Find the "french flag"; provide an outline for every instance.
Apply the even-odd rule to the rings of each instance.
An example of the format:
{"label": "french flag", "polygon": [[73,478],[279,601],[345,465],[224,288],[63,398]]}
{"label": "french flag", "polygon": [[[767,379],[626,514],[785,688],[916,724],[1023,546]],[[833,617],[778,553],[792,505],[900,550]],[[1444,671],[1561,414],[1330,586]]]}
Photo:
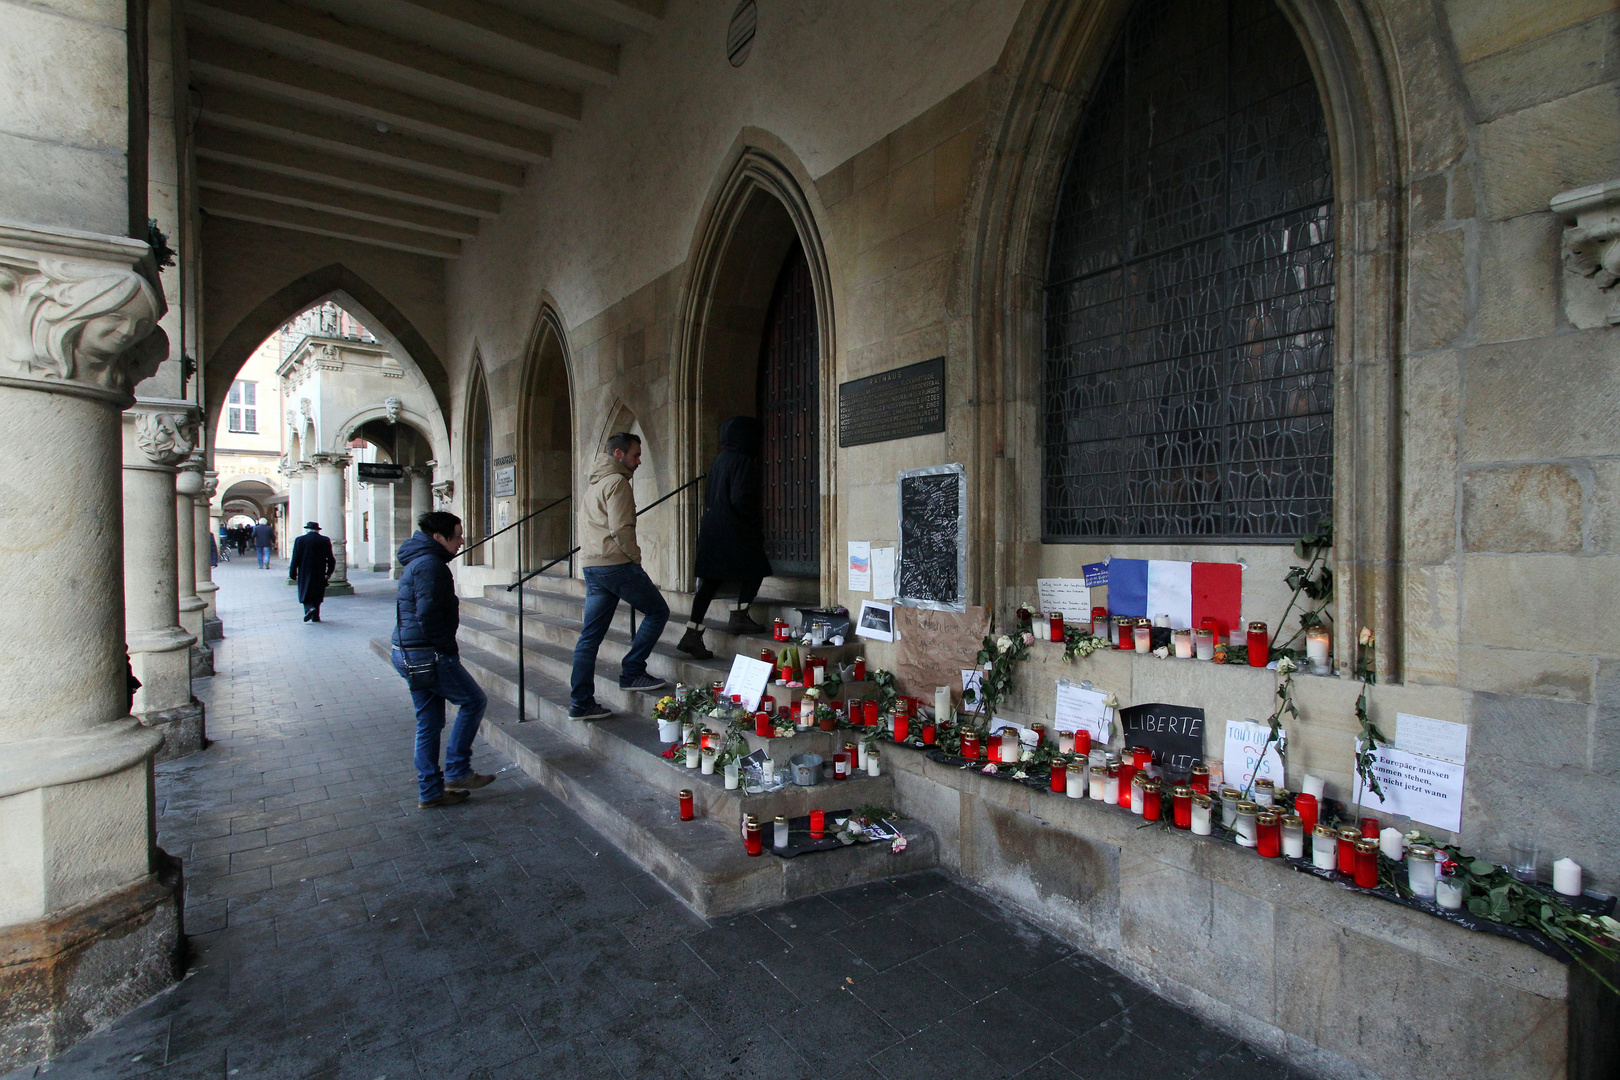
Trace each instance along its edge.
{"label": "french flag", "polygon": [[1220,624],[1218,641],[1224,641],[1241,619],[1242,569],[1240,564],[1112,558],[1108,566],[1108,597],[1110,614],[1151,618],[1161,614],[1169,614],[1172,628],[1196,628],[1205,617],[1214,617]]}

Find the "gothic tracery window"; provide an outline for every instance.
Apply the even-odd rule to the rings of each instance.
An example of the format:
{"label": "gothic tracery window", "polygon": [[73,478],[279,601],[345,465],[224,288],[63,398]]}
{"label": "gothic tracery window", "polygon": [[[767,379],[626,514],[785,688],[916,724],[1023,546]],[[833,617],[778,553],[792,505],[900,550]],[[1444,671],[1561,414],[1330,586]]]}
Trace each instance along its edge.
{"label": "gothic tracery window", "polygon": [[1311,531],[1331,514],[1335,234],[1331,161],[1323,109],[1301,44],[1273,0],[1139,0],[1115,43],[1072,146],[1054,216],[1045,288],[1043,541],[1084,543],[1095,539],[1280,541]]}

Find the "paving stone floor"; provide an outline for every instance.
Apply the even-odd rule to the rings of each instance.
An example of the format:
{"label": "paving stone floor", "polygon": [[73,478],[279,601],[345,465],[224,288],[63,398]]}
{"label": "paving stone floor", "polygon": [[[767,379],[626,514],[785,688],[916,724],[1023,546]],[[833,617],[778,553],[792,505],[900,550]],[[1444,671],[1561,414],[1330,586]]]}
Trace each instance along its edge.
{"label": "paving stone floor", "polygon": [[392,583],[381,575],[356,574],[357,596],[329,599],[320,625],[303,625],[281,561],[261,572],[249,557],[219,567],[219,604],[229,638],[217,645],[217,677],[199,682],[213,746],[157,770],[160,843],[185,860],[191,974],[179,985],[36,1072],[56,1077],[230,1078],[671,1078],[745,1077],[890,1080],[1238,1077],[1265,1080],[1296,1075],[937,873],[921,874],[712,923],[699,919],[525,775],[480,745],[474,767],[501,775],[463,806],[419,812],[409,757],[413,724],[404,684],[366,645],[392,622]]}

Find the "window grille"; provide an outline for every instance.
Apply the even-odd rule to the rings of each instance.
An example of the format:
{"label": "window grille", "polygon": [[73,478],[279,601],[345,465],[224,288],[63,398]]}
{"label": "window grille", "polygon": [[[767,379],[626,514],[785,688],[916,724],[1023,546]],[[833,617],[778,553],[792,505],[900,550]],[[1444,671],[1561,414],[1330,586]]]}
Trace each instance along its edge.
{"label": "window grille", "polygon": [[256,382],[238,380],[233,382],[228,393],[228,430],[232,432],[249,433],[257,433]]}
{"label": "window grille", "polygon": [[1335,235],[1330,153],[1323,111],[1303,49],[1273,0],[1142,0],[1131,14],[1097,85],[1072,147],[1054,216],[1045,291],[1043,541],[1086,542],[1097,539],[1282,541],[1313,530],[1331,514]]}

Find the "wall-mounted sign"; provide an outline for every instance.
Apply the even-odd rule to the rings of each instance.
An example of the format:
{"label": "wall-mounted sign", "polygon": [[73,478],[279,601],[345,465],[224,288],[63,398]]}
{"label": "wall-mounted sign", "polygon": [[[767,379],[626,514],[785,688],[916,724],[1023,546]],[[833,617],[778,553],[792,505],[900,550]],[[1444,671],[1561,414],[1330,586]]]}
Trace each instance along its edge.
{"label": "wall-mounted sign", "polygon": [[516,458],[515,454],[507,454],[495,458],[492,463],[496,467],[515,464]]}
{"label": "wall-mounted sign", "polygon": [[515,496],[515,465],[496,466],[493,471],[493,496],[498,498]]}
{"label": "wall-mounted sign", "polygon": [[839,447],[849,447],[946,431],[945,408],[945,357],[939,357],[843,384],[839,388]]}
{"label": "wall-mounted sign", "polygon": [[402,466],[397,464],[377,462],[362,462],[357,464],[357,477],[361,482],[373,484],[394,483],[404,479],[404,470]]}
{"label": "wall-mounted sign", "polygon": [[965,577],[967,500],[964,468],[960,463],[900,471],[898,480],[899,534],[897,604],[959,612],[966,609]]}

